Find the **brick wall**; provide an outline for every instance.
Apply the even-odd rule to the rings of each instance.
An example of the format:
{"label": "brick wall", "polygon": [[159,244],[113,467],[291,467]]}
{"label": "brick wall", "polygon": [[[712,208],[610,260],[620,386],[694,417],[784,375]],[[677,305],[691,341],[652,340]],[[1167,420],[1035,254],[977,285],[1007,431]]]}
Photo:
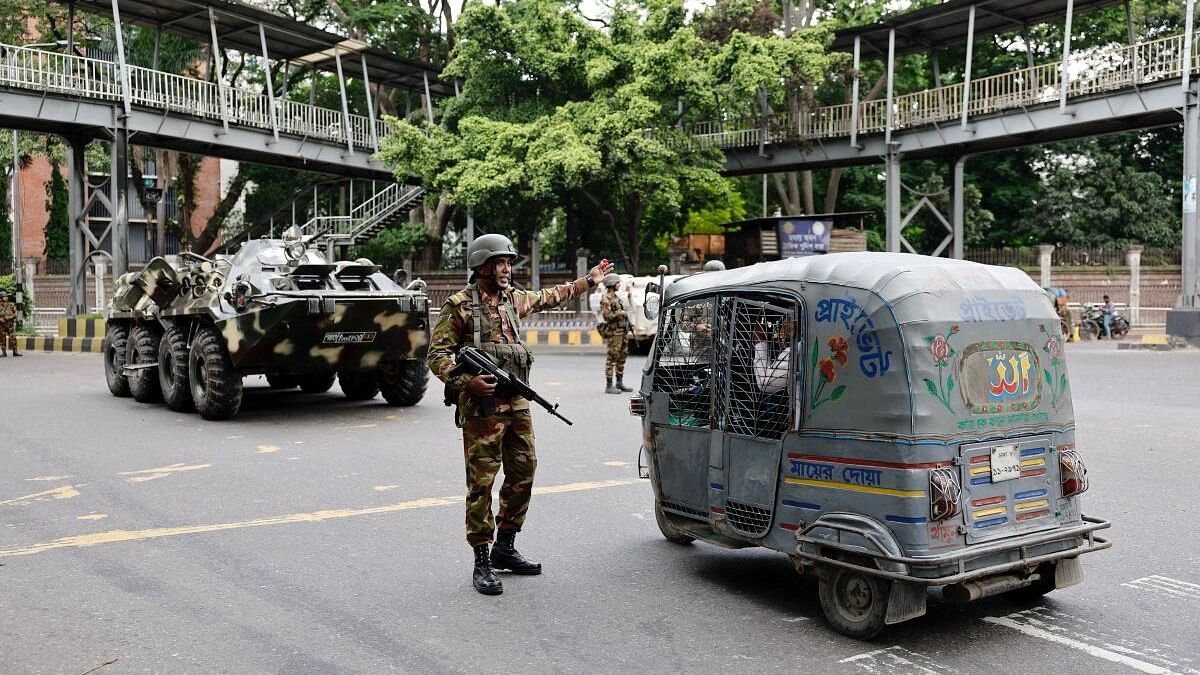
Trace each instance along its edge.
{"label": "brick wall", "polygon": [[20,256],[23,260],[36,259],[40,262],[44,256],[45,237],[44,233],[48,215],[46,204],[47,199],[45,184],[50,178],[51,166],[46,156],[36,156],[30,166],[20,171],[20,177],[21,249]]}

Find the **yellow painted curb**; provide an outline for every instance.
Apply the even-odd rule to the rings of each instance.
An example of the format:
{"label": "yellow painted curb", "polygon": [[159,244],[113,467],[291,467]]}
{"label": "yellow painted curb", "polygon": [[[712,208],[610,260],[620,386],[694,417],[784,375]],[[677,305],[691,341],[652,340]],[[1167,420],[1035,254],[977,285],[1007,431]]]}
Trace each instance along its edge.
{"label": "yellow painted curb", "polygon": [[1141,344],[1165,345],[1169,344],[1167,335],[1162,334],[1160,335],[1143,335],[1141,339]]}

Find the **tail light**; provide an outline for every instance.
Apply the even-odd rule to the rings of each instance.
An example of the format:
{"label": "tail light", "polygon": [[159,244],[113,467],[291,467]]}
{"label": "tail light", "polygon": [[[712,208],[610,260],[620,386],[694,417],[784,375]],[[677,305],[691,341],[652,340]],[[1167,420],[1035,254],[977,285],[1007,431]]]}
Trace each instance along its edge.
{"label": "tail light", "polygon": [[1085,492],[1088,488],[1088,483],[1086,467],[1079,451],[1073,449],[1062,451],[1059,456],[1061,489],[1063,498],[1074,496]]}
{"label": "tail light", "polygon": [[949,468],[938,468],[930,471],[929,479],[930,491],[930,505],[929,512],[931,521],[941,521],[959,514],[960,508],[961,485],[955,469]]}
{"label": "tail light", "polygon": [[629,413],[634,416],[644,417],[646,413],[646,400],[640,395],[631,397],[629,404]]}

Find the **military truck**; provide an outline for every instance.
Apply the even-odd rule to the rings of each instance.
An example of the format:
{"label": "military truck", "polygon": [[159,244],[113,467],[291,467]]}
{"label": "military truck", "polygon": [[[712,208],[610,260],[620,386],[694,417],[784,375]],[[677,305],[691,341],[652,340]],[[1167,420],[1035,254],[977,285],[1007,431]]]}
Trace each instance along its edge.
{"label": "military truck", "polygon": [[103,348],[104,371],[109,389],[114,396],[131,396],[139,402],[165,402],[173,411],[198,411],[206,420],[233,418],[241,406],[244,376],[262,374],[274,389],[298,387],[309,394],[329,391],[336,377],[344,394],[352,400],[370,400],[380,393],[391,406],[412,406],[424,396],[429,373],[424,359],[429,339],[429,301],[422,290],[404,288],[366,259],[330,263],[292,231],[282,239],[262,239],[245,243],[234,255],[209,258],[192,253],[151,260],[141,271],[123,274],[115,285]]}

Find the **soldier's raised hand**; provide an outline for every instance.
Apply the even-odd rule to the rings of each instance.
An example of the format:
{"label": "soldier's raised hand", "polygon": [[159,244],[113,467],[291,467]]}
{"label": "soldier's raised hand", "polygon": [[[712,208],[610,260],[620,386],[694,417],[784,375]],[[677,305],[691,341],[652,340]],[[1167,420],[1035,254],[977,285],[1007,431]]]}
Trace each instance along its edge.
{"label": "soldier's raised hand", "polygon": [[603,259],[589,271],[589,276],[595,285],[599,285],[607,275],[613,271],[615,266],[606,259]]}

